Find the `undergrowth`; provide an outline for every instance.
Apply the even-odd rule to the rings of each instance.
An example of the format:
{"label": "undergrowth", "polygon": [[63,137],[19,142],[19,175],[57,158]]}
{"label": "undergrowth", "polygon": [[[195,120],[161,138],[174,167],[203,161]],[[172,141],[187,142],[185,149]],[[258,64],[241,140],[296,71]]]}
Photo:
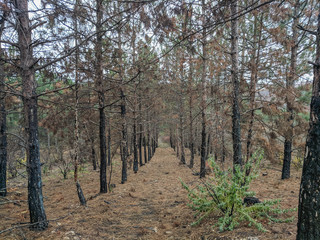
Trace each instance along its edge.
{"label": "undergrowth", "polygon": [[189,205],[196,212],[197,220],[191,224],[193,225],[197,225],[204,219],[212,215],[216,215],[219,217],[216,226],[218,226],[220,231],[232,230],[242,222],[244,221],[248,222],[249,226],[253,225],[261,231],[267,231],[265,227],[262,224],[260,220],[267,219],[271,222],[289,222],[293,220],[293,218],[280,219],[279,216],[289,211],[293,211],[295,209],[288,209],[284,210],[280,208],[280,200],[266,200],[260,203],[250,205],[244,204],[244,197],[254,197],[256,192],[249,191],[250,183],[258,177],[260,163],[263,157],[263,151],[256,151],[251,158],[242,168],[239,166],[235,166],[235,169],[230,168],[226,171],[223,171],[213,159],[209,159],[209,161],[213,174],[206,182],[203,179],[202,183],[195,188],[190,188],[188,185],[181,181],[182,185],[188,192],[188,196],[191,201]]}

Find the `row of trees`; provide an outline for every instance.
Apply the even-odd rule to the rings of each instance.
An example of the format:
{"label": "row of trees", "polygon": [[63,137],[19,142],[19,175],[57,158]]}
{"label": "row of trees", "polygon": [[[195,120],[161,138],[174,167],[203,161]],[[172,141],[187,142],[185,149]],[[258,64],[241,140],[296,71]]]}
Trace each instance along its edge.
{"label": "row of trees", "polygon": [[[91,148],[91,158],[94,170],[99,164],[100,172],[100,193],[106,193],[110,184],[112,169],[112,159],[118,149],[120,150],[122,169],[121,183],[126,183],[128,162],[132,154],[133,170],[136,174],[139,167],[150,161],[158,144],[157,140],[159,132],[158,117],[161,106],[155,104],[159,98],[155,92],[158,88],[157,81],[159,76],[158,65],[148,63],[156,57],[156,53],[142,35],[137,34],[139,11],[145,4],[130,4],[118,2],[107,2],[99,0],[95,2],[76,1],[72,4],[62,1],[55,3],[43,1],[39,6],[32,5],[26,0],[12,2],[8,0],[1,4],[1,41],[2,45],[1,58],[1,81],[2,136],[1,141],[1,195],[5,196],[7,192],[6,167],[7,163],[6,150],[6,114],[10,115],[13,110],[23,113],[18,121],[10,130],[14,131],[21,123],[23,127],[23,135],[17,137],[23,141],[27,158],[28,186],[28,200],[32,229],[47,229],[47,220],[43,203],[41,173],[41,165],[48,164],[40,161],[39,125],[48,131],[46,147],[50,147],[50,139],[52,134],[60,143],[58,148],[62,159],[65,151],[72,152],[75,180],[81,203],[85,204],[78,177],[79,164],[84,161],[81,147],[88,143]],[[9,102],[14,96],[16,100],[12,107]],[[97,164],[97,154],[101,161]],[[9,106],[13,109],[5,109]]]}
{"label": "row of trees", "polygon": [[[298,165],[302,161],[304,149],[305,130],[308,124],[308,107],[311,90],[311,81],[310,74],[312,67],[307,61],[314,55],[314,37],[306,33],[305,29],[313,29],[315,2],[289,1],[280,4],[276,3],[263,2],[255,5],[256,9],[247,13],[240,18],[232,17],[241,14],[238,9],[248,9],[248,2],[212,6],[210,2],[203,1],[199,6],[185,4],[183,10],[175,24],[178,30],[171,33],[177,39],[187,28],[189,34],[197,32],[167,57],[166,71],[172,75],[171,82],[167,85],[179,96],[165,99],[171,107],[172,115],[177,114],[176,120],[170,122],[170,133],[172,145],[177,146],[181,162],[185,162],[185,146],[190,147],[190,164],[192,168],[195,149],[199,149],[201,160],[200,176],[205,177],[204,163],[209,153],[213,153],[215,158],[223,161],[232,155],[234,164],[242,164],[249,159],[256,148],[263,148],[269,160],[275,163],[283,162],[282,179],[290,178],[290,168],[293,156]],[[226,27],[212,30],[212,19],[224,22]],[[184,66],[184,71],[175,72],[177,62]],[[226,16],[221,20],[217,13]],[[179,131],[174,131],[178,125]],[[180,102],[174,106],[175,101]],[[193,28],[198,25],[198,29]]]}
{"label": "row of trees", "polygon": [[[4,0],[0,5],[0,57],[0,107],[1,111],[0,132],[0,195],[6,195],[7,136],[22,125],[23,135],[17,136],[24,146],[27,159],[29,209],[32,226],[37,229],[47,229],[47,223],[42,194],[39,128],[48,132],[47,139],[53,136],[60,141],[60,152],[70,151],[74,160],[74,178],[80,193],[81,189],[78,179],[78,166],[84,161],[82,152],[87,149],[94,169],[100,168],[100,193],[107,193],[112,169],[112,156],[119,150],[122,166],[121,183],[127,182],[128,155],[132,155],[133,171],[138,173],[138,168],[150,160],[156,149],[160,132],[169,135],[171,146],[175,148],[180,161],[193,167],[196,152],[200,155],[200,177],[205,177],[205,162],[210,153],[223,162],[227,159],[233,159],[233,163],[241,165],[248,160],[255,148],[264,148],[267,157],[272,161],[283,160],[282,179],[289,178],[292,157],[303,158],[305,130],[309,120],[308,107],[310,97],[312,64],[308,64],[315,51],[315,12],[319,7],[316,1],[291,0],[285,1],[212,1],[208,0],[190,1],[101,1],[42,1],[38,4],[24,0]],[[13,116],[17,117],[8,132],[6,119]],[[318,124],[316,119],[317,106],[311,116],[311,124]],[[190,160],[186,159],[186,148],[190,149]],[[318,60],[313,64],[316,73]],[[305,164],[306,170],[311,166]]]}

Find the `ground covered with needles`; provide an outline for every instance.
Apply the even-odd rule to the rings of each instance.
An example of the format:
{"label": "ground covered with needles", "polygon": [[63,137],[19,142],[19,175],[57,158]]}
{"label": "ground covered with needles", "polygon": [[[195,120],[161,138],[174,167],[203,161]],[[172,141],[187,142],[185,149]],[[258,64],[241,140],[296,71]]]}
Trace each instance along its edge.
{"label": "ground covered with needles", "polygon": [[[190,226],[195,219],[194,212],[187,206],[189,202],[186,191],[180,183],[180,179],[189,185],[196,186],[200,181],[186,165],[181,165],[172,148],[159,148],[150,162],[140,168],[136,175],[129,169],[128,180],[125,184],[120,184],[120,164],[119,159],[115,159],[113,170],[112,182],[116,185],[112,192],[99,195],[99,172],[91,170],[90,166],[80,174],[80,182],[85,196],[88,200],[87,207],[79,206],[75,185],[72,178],[63,181],[62,175],[57,172],[52,172],[43,178],[46,215],[50,221],[48,230],[40,232],[30,231],[25,223],[29,221],[27,201],[26,179],[9,183],[9,192],[7,197],[0,201],[0,232],[6,229],[10,230],[0,234],[0,239],[62,239],[66,240],[89,239],[184,239],[249,239],[253,240],[284,239],[295,239],[297,218],[297,210],[288,215],[296,217],[292,223],[273,223],[269,225],[267,221],[263,224],[269,231],[265,233],[260,232],[253,227],[248,227],[245,222],[231,232],[219,232],[217,228],[212,227],[217,221],[217,216],[212,216],[196,226]],[[291,180],[280,180],[281,175],[280,166],[271,166],[266,165],[261,170],[259,177],[252,183],[252,190],[256,191],[258,198],[262,200],[267,199],[281,199],[283,208],[297,208],[300,179],[300,171],[293,170]],[[197,164],[193,171],[198,171]]]}

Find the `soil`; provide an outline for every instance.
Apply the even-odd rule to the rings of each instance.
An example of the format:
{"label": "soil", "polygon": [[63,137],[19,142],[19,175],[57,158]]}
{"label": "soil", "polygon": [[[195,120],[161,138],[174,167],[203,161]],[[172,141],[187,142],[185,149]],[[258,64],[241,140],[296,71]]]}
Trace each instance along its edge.
{"label": "soil", "polygon": [[[192,170],[185,165],[180,164],[173,150],[169,148],[158,148],[154,156],[150,162],[139,168],[138,174],[128,171],[128,181],[124,184],[120,184],[120,164],[119,159],[115,160],[112,180],[116,187],[106,194],[99,194],[99,172],[91,170],[90,165],[80,175],[80,183],[87,200],[87,207],[80,206],[76,191],[76,186],[72,179],[63,180],[62,175],[57,172],[53,172],[43,177],[43,189],[46,213],[49,220],[49,228],[43,232],[31,231],[26,226],[29,219],[28,213],[26,180],[9,183],[9,192],[6,199],[1,199],[0,206],[0,231],[9,228],[14,228],[9,231],[0,234],[0,239],[62,239],[66,240],[89,239],[214,239],[248,239],[252,240],[263,239],[295,239],[297,218],[297,210],[287,216],[295,216],[294,221],[289,223],[263,223],[269,232],[263,233],[245,223],[241,224],[233,231],[219,232],[217,228],[212,227],[217,221],[217,216],[212,216],[196,226],[190,226],[195,219],[194,213],[187,205],[189,201],[186,190],[181,187],[180,179],[189,185],[195,186],[200,182],[198,176],[194,176]],[[256,191],[256,195],[260,200],[271,199],[281,199],[283,208],[296,208],[298,204],[298,198],[300,179],[300,171],[293,170],[291,178],[287,180],[280,180],[281,175],[280,166],[261,168],[260,176],[252,185],[252,190]],[[198,166],[196,165],[193,171],[198,171]]]}

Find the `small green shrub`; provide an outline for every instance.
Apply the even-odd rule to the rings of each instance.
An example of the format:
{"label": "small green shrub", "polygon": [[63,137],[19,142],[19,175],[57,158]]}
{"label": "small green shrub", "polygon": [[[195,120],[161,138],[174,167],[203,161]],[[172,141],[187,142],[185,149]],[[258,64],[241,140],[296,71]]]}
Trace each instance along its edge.
{"label": "small green shrub", "polygon": [[[209,161],[213,173],[213,177],[210,177],[206,182],[204,181],[194,189],[191,188],[181,181],[182,185],[188,192],[188,196],[191,201],[189,205],[192,209],[196,211],[197,220],[192,225],[198,224],[205,218],[214,213],[219,216],[218,223],[214,226],[218,226],[220,231],[232,230],[243,221],[249,221],[249,226],[253,225],[261,231],[267,231],[258,220],[267,219],[271,222],[285,222],[292,221],[292,218],[284,219],[278,219],[277,216],[293,209],[282,210],[279,205],[281,200],[269,200],[249,206],[243,203],[244,197],[252,197],[256,194],[249,190],[250,183],[258,176],[259,166],[263,155],[263,151],[258,151],[253,156],[242,168],[240,166],[236,166],[234,170],[230,168],[226,171],[222,171],[217,163],[212,158]],[[250,172],[248,176],[246,176],[246,172]]]}

